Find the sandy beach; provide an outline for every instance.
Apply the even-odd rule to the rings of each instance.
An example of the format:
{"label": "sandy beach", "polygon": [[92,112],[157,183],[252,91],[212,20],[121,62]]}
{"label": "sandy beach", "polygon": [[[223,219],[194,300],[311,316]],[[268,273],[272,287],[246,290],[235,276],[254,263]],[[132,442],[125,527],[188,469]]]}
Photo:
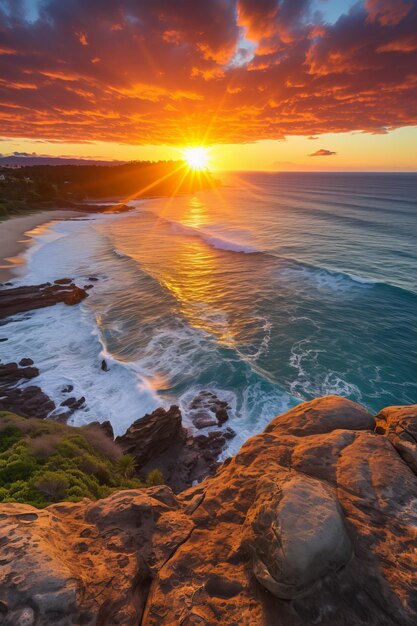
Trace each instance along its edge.
{"label": "sandy beach", "polygon": [[24,260],[21,254],[32,241],[30,234],[31,231],[54,220],[66,219],[83,215],[83,213],[76,211],[70,211],[62,210],[42,211],[28,215],[16,217],[12,217],[0,223],[0,282],[5,282],[12,279],[21,273],[22,268],[24,265]]}

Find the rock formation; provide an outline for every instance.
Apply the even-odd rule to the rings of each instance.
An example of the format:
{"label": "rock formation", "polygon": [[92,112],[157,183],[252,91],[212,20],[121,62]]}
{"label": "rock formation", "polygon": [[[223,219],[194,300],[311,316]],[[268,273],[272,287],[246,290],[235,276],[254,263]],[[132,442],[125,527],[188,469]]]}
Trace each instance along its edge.
{"label": "rock formation", "polygon": [[98,502],[62,503],[38,510],[26,505],[4,504],[0,506],[2,529],[0,565],[0,621],[7,626],[53,625],[194,626],[306,626],[310,625],[341,626],[411,626],[417,623],[417,487],[410,435],[417,407],[388,407],[374,419],[365,409],[343,398],[332,396],[305,403],[274,419],[263,433],[251,438],[234,457],[227,460],[211,478],[175,496],[168,486],[120,492]]}
{"label": "rock formation", "polygon": [[[0,363],[0,410],[8,410],[25,417],[35,417],[44,418],[49,417],[56,408],[55,403],[36,385],[25,386],[26,381],[37,377],[39,373],[31,358],[24,358],[18,363]],[[54,284],[46,283],[39,285],[6,288],[0,288],[0,320],[21,313],[27,313],[34,309],[51,306],[61,302],[71,306],[78,304],[89,295],[85,290],[76,286],[70,278],[57,279]],[[66,409],[54,413],[54,420],[66,421],[72,412],[84,404],[85,399],[68,398],[60,404]],[[4,319],[0,324],[7,326],[8,319]],[[0,341],[7,341],[8,337],[3,337]],[[68,391],[74,388],[70,385]],[[11,283],[5,283],[7,287]]]}
{"label": "rock formation", "polygon": [[156,469],[162,471],[165,481],[176,493],[183,490],[214,472],[218,466],[218,457],[225,447],[227,438],[235,435],[231,429],[223,431],[217,430],[204,435],[193,436],[188,430],[183,427],[181,412],[177,406],[171,406],[169,410],[159,408],[134,422],[128,429],[125,434],[116,438],[116,442],[126,454],[131,454],[135,457],[136,467],[141,477],[145,478],[149,471]]}
{"label": "rock formation", "polygon": [[197,394],[189,404],[187,408],[187,412],[195,428],[200,429],[215,426],[220,426],[229,419],[228,411],[229,407],[227,401],[223,401],[217,397],[214,393],[208,390],[202,390]]}
{"label": "rock formation", "polygon": [[22,384],[38,376],[39,370],[33,364],[33,360],[25,358],[21,360],[19,364],[16,363],[0,364],[0,410],[8,410],[13,411],[24,417],[31,417],[46,418],[56,408],[54,403],[37,385],[24,385]]}
{"label": "rock formation", "polygon": [[4,289],[0,289],[0,319],[8,317],[16,314],[30,311],[34,309],[50,306],[59,303],[64,303],[68,305],[74,305],[79,303],[88,295],[85,290],[76,286],[71,279],[58,279],[54,284],[46,283],[38,285],[15,287]]}

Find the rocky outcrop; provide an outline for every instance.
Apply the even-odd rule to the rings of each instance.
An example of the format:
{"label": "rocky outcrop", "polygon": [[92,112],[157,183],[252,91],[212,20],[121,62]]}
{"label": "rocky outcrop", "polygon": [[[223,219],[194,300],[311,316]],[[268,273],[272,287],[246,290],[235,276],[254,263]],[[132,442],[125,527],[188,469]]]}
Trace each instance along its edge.
{"label": "rocky outcrop", "polygon": [[0,289],[0,319],[39,308],[50,306],[59,303],[64,303],[68,305],[74,305],[79,303],[88,295],[85,289],[76,286],[71,279],[58,279],[54,284],[46,283],[39,285],[16,287],[5,289]]}
{"label": "rocky outcrop", "polygon": [[39,370],[35,367],[31,359],[26,358],[21,360],[19,364],[16,363],[0,364],[0,410],[7,410],[26,417],[46,418],[55,408],[54,402],[36,385],[23,385],[39,375]]}
{"label": "rocky outcrop", "polygon": [[143,466],[151,459],[157,457],[168,448],[175,443],[175,440],[182,437],[182,430],[181,413],[177,406],[171,406],[168,412],[159,407],[153,413],[148,414],[137,420],[129,427],[125,434],[116,438],[116,442],[121,446],[125,453],[133,454],[139,467]]}
{"label": "rocky outcrop", "polygon": [[216,430],[204,435],[193,436],[188,430],[183,427],[181,412],[177,406],[171,406],[169,410],[159,408],[134,422],[128,429],[125,434],[116,438],[116,443],[120,445],[124,453],[132,454],[135,458],[136,467],[140,476],[145,478],[151,470],[156,469],[162,471],[165,482],[177,493],[189,487],[214,472],[218,466],[218,457],[225,447],[229,437],[234,436],[233,431],[227,429],[223,431]]}
{"label": "rocky outcrop", "polygon": [[187,413],[196,429],[202,429],[215,426],[220,426],[226,422],[229,418],[228,409],[230,409],[228,402],[220,399],[212,392],[208,390],[202,390],[192,399],[187,408]]}
{"label": "rocky outcrop", "polygon": [[120,492],[100,502],[64,503],[51,506],[44,510],[37,510],[25,505],[2,505],[0,515],[2,530],[2,549],[0,595],[0,623],[10,626],[55,625],[59,626],[101,624],[136,625],[145,605],[150,584],[157,571],[189,535],[193,526],[192,521],[181,508],[168,487],[155,487],[135,492]]}
{"label": "rocky outcrop", "polygon": [[332,396],[305,403],[272,421],[265,432],[250,439],[235,457],[228,459],[211,478],[177,496],[167,487],[120,492],[102,501],[58,504],[41,511],[26,505],[3,504],[0,508],[2,523],[0,614],[6,626],[24,624],[178,626],[216,625],[229,626],[357,626],[410,626],[417,623],[417,478],[389,438],[399,419],[409,419],[417,407],[387,409],[375,419],[364,409],[343,398]]}
{"label": "rocky outcrop", "polygon": [[403,459],[409,466],[416,475],[417,473],[417,404],[410,406],[395,406],[389,407],[381,411],[375,418],[377,425],[377,431],[387,436]]}

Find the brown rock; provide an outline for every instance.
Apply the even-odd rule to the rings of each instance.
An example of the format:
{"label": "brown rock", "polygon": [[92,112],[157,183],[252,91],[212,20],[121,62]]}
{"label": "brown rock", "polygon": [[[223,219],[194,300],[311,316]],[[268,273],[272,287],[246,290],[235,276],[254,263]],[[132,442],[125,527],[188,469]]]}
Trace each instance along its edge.
{"label": "brown rock", "polygon": [[22,358],[19,362],[19,366],[24,367],[30,366],[35,364],[34,363],[33,360],[29,358]]}
{"label": "brown rock", "polygon": [[60,406],[63,406],[69,408],[71,412],[72,412],[81,408],[85,405],[85,398],[83,395],[82,397],[78,399],[74,397],[67,398],[67,399],[61,402]]}
{"label": "brown rock", "polygon": [[[185,541],[193,527],[192,520],[184,514],[172,493],[167,487],[156,487],[151,489],[117,493],[104,500],[94,503],[86,500],[79,504],[65,503],[51,506],[44,510],[34,510],[31,506],[10,504],[2,506],[2,549],[0,599],[3,613],[3,624],[10,626],[20,624],[34,624],[48,626],[55,624],[111,625],[136,626],[140,621],[150,583],[155,572],[172,554],[181,542]],[[26,613],[26,622],[21,620]]]}
{"label": "brown rock", "polygon": [[228,403],[219,399],[214,393],[208,390],[202,390],[192,400],[187,408],[187,412],[195,428],[200,429],[209,428],[215,426],[220,426],[230,418],[227,411]]}
{"label": "brown rock", "polygon": [[64,279],[59,279],[54,281],[54,284],[61,285],[69,285],[72,283],[72,279],[68,278],[62,278]]}
{"label": "brown rock", "polygon": [[322,481],[298,474],[292,475],[286,471],[273,476],[268,475],[259,481],[255,502],[248,512],[245,523],[247,530],[245,545],[251,551],[255,576],[262,585],[278,598],[291,599],[307,593],[324,576],[335,572],[349,561],[353,553],[352,545],[348,535],[342,510],[335,494]]}
{"label": "brown rock", "polygon": [[416,475],[417,473],[417,405],[409,406],[393,406],[383,409],[375,418],[377,426],[376,431],[386,435],[403,459],[409,466]]}
{"label": "brown rock", "polygon": [[0,290],[0,319],[24,312],[53,305],[62,302],[68,305],[74,305],[79,303],[88,295],[86,291],[78,287],[69,279],[64,279],[61,281],[56,281],[54,285],[47,283],[40,285],[17,287]]}
{"label": "brown rock", "polygon": [[251,626],[412,626],[417,623],[417,478],[386,436],[373,432],[373,418],[365,410],[344,399],[333,396],[306,403],[273,420],[265,432],[250,439],[233,458],[227,460],[209,479],[175,497],[168,487],[120,492],[98,502],[62,503],[39,511],[27,505],[3,504],[0,508],[2,527],[0,603],[4,625],[16,624],[25,610],[36,624],[80,624],[162,626],[194,625]]}
{"label": "brown rock", "polygon": [[116,438],[116,442],[121,446],[125,453],[129,453],[134,455],[137,461],[137,466],[140,468],[153,458],[157,457],[171,446],[182,434],[181,413],[177,406],[171,406],[168,412],[162,408],[156,409],[153,413],[147,414],[132,424],[128,429],[125,434]]}
{"label": "brown rock", "polygon": [[[20,387],[19,384],[23,384],[39,375],[39,370],[35,367],[31,366],[25,367],[20,367],[15,363],[0,364],[0,410],[7,410],[26,417],[31,417],[46,418],[55,408],[54,402],[37,386],[33,385]],[[20,363],[33,362],[31,359],[22,359]]]}

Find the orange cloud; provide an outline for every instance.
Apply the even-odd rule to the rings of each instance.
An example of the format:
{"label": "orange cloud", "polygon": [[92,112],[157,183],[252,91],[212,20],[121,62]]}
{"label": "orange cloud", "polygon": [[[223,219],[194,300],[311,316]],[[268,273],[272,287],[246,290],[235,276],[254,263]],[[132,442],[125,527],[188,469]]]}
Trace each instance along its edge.
{"label": "orange cloud", "polygon": [[357,131],[380,134],[399,127],[417,124],[417,0],[364,0],[333,24],[322,23],[311,11],[310,0],[212,0],[208,2],[156,0],[65,0],[48,0],[36,21],[26,20],[21,11],[0,8],[0,110],[2,135],[61,141],[110,141],[126,143],[178,144],[193,141],[236,143],[298,135],[316,137],[324,133]]}
{"label": "orange cloud", "polygon": [[333,151],[326,149],[320,149],[313,153],[308,155],[308,156],[312,157],[321,156],[332,156],[338,154],[334,151]]}

